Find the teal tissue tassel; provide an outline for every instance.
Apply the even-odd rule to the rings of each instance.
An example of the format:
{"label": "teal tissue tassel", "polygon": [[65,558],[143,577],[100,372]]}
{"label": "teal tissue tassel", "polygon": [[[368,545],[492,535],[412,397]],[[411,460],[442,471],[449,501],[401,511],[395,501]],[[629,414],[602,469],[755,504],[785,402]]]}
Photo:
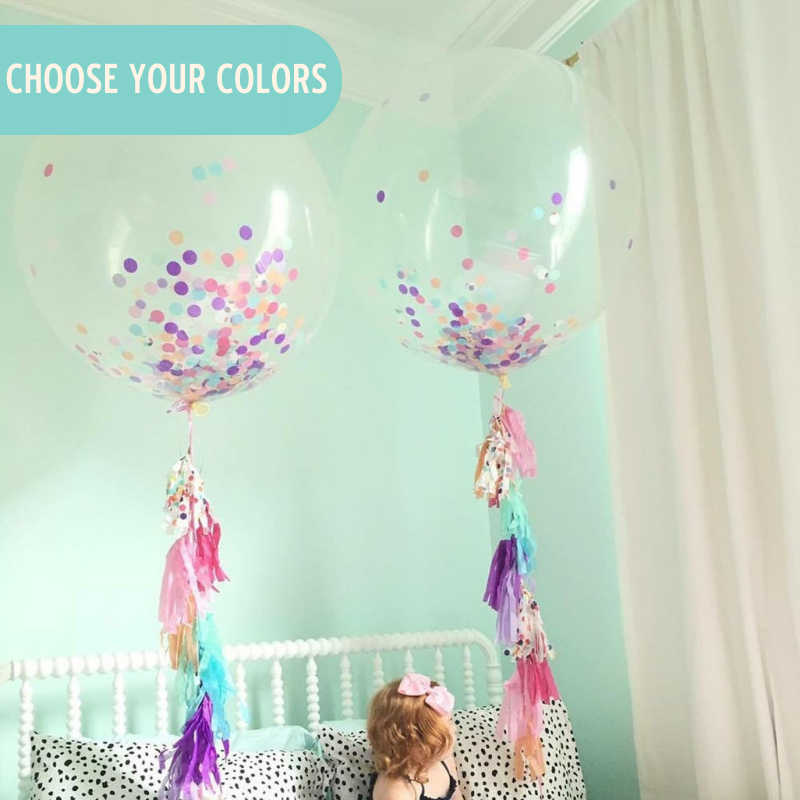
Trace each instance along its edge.
{"label": "teal tissue tassel", "polygon": [[527,575],[535,569],[536,542],[532,534],[529,518],[523,497],[516,484],[512,483],[508,493],[501,504],[502,526],[507,536],[516,538],[517,546],[517,569],[520,575]]}
{"label": "teal tissue tassel", "polygon": [[226,741],[230,738],[230,726],[225,711],[228,699],[236,693],[231,682],[222,646],[213,615],[209,614],[196,620],[199,661],[199,677],[202,689],[209,697],[213,711],[212,716],[212,726],[216,735]]}

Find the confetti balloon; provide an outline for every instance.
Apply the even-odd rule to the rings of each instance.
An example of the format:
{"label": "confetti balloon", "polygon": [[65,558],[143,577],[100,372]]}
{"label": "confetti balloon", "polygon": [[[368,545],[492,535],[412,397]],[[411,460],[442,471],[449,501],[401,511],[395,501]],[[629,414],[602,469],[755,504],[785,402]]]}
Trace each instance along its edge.
{"label": "confetti balloon", "polygon": [[452,54],[403,84],[403,89],[371,113],[350,156],[345,179],[348,249],[354,281],[374,317],[405,347],[467,369],[500,375],[536,360],[592,322],[602,310],[607,293],[620,285],[631,258],[640,197],[638,169],[632,146],[604,100],[562,63],[522,51],[494,49]]}
{"label": "confetti balloon", "polygon": [[45,136],[36,140],[25,162],[17,197],[15,225],[20,259],[32,294],[41,312],[62,340],[97,370],[175,402],[193,403],[248,389],[274,374],[309,340],[325,316],[336,281],[336,219],[326,180],[308,146],[298,137],[258,136]]}

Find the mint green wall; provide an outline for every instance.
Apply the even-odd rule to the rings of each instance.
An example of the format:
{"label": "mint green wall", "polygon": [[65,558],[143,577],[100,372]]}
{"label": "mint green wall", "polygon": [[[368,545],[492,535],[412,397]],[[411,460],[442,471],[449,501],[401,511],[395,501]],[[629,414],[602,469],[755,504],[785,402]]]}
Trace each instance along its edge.
{"label": "mint green wall", "polygon": [[[223,561],[233,580],[218,599],[218,619],[227,642],[462,626],[492,631],[492,617],[479,602],[491,552],[485,508],[470,496],[475,446],[483,436],[494,385],[412,358],[373,332],[343,280],[333,312],[316,341],[291,369],[254,393],[220,402],[198,428],[198,451],[211,499],[224,526]],[[0,410],[0,602],[5,610],[0,628],[0,661],[23,656],[153,647],[157,644],[156,604],[166,538],[160,528],[164,479],[184,444],[183,425],[155,401],[93,373],[69,353],[41,323],[25,291],[13,251],[11,221],[18,164],[29,142],[24,136],[0,139],[0,269],[3,303],[0,326],[4,394]],[[591,800],[631,800],[638,797],[611,515],[602,361],[596,334],[589,333],[559,354],[516,377],[508,400],[527,413],[539,452],[540,475],[525,491],[540,544],[539,592],[548,629],[560,656],[553,666],[576,728]],[[307,136],[336,188],[347,148],[367,111],[343,101],[331,119]],[[14,797],[16,700],[0,687],[0,797]],[[89,735],[109,735],[110,679],[103,678],[85,692]],[[65,707],[65,684],[37,684],[41,728],[49,728]],[[130,682],[132,695],[147,711],[153,690],[149,679]],[[0,9],[0,25],[46,21],[8,9]],[[576,41],[559,42],[553,55],[569,55],[589,33],[580,33]],[[153,719],[144,715],[130,720],[135,731],[150,732]],[[250,689],[268,691],[267,675],[256,672]],[[300,697],[293,695],[289,712],[301,716]],[[608,0],[599,10],[627,0]]]}
{"label": "mint green wall", "polygon": [[[491,633],[491,615],[480,602],[490,551],[486,511],[471,495],[474,447],[483,433],[478,386],[472,377],[413,358],[374,331],[343,281],[332,314],[316,340],[290,369],[256,391],[221,402],[197,426],[197,450],[211,500],[223,526],[223,562],[232,579],[217,600],[217,613],[223,637],[230,642],[474,626]],[[161,527],[165,478],[184,445],[184,421],[166,413],[168,407],[88,369],[45,328],[25,291],[12,247],[12,192],[28,140],[5,136],[0,143],[0,266],[3,275],[0,327],[3,379],[0,472],[0,662],[12,658],[158,647],[157,600],[167,538]],[[336,187],[347,147],[367,110],[342,102],[331,119],[307,137]],[[16,697],[0,686],[0,798],[14,797]],[[48,702],[37,721],[44,729],[66,705],[65,682],[40,685]],[[110,678],[104,678],[87,697],[87,715],[110,709]],[[152,698],[152,677],[133,684],[137,696]],[[132,720],[139,732],[152,731],[152,718]],[[109,735],[107,721],[89,728],[90,735]],[[303,720],[299,693],[289,713]],[[322,711],[333,718],[340,712],[333,706]],[[268,693],[265,674],[259,684]]]}

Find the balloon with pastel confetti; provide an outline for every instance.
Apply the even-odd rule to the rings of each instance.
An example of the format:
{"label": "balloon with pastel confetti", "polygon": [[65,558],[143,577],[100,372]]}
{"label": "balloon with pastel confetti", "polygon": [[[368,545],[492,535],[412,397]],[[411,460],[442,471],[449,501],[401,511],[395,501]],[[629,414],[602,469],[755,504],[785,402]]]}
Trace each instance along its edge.
{"label": "balloon with pastel confetti", "polygon": [[402,81],[402,88],[371,113],[352,150],[345,176],[346,263],[365,305],[375,320],[402,346],[446,364],[495,375],[505,374],[540,359],[594,321],[632,264],[631,246],[638,219],[640,185],[636,157],[626,134],[601,96],[558,61],[517,50],[487,49],[454,53]]}
{"label": "balloon with pastel confetti", "polygon": [[16,243],[28,286],[40,311],[59,337],[94,369],[175,403],[211,400],[252,388],[280,370],[320,327],[330,304],[337,276],[337,223],[326,179],[308,146],[299,137],[259,136],[46,136],[36,139],[24,163],[15,209]]}

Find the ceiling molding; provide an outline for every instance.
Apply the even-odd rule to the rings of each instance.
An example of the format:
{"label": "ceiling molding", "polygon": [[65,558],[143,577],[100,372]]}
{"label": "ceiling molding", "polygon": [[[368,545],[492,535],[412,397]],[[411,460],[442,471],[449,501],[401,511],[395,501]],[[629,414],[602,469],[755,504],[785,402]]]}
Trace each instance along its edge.
{"label": "ceiling molding", "polygon": [[[548,4],[542,0],[459,0],[456,7],[445,7],[426,24],[425,35],[428,41],[419,41],[332,11],[326,11],[301,0],[138,0],[126,3],[103,0],[0,0],[0,5],[68,24],[195,24],[203,25],[270,24],[291,24],[311,29],[324,38],[336,52],[342,67],[343,79],[342,98],[363,104],[378,105],[405,74],[428,63],[452,49],[489,46],[498,42],[525,18],[540,17],[537,6]],[[536,38],[530,50],[543,53],[601,0],[572,0],[566,13]],[[532,38],[539,32],[532,29]]]}
{"label": "ceiling molding", "polygon": [[571,4],[567,11],[562,15],[549,28],[536,38],[529,48],[533,52],[545,54],[576,24],[599,4],[602,0],[578,0]]}
{"label": "ceiling molding", "polygon": [[469,24],[457,38],[451,43],[451,47],[463,49],[474,47],[489,46],[501,39],[504,35],[529,8],[536,4],[537,0],[491,0],[488,4],[484,2],[480,3],[481,8],[476,13]]}

